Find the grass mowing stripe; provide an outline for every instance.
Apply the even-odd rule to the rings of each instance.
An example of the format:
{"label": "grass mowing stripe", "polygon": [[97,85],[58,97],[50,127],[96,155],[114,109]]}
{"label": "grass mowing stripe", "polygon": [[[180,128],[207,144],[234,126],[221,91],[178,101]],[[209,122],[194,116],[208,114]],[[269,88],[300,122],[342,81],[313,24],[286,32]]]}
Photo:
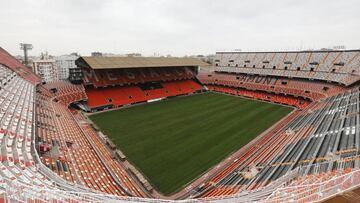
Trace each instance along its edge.
{"label": "grass mowing stripe", "polygon": [[127,156],[130,162],[138,168],[161,193],[168,195],[181,189],[185,185],[233,152],[246,144],[281,118],[289,113],[291,109],[287,107],[220,94],[210,93],[206,94],[184,97],[113,111],[93,115],[91,118]]}

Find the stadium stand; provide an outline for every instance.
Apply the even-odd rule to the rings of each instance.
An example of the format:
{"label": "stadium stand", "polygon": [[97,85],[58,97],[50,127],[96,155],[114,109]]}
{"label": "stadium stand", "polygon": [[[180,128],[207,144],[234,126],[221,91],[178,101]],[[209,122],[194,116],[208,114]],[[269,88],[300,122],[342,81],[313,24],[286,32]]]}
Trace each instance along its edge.
{"label": "stadium stand", "polygon": [[[359,163],[353,159],[348,160],[346,164],[338,164],[339,160],[348,159],[346,158],[357,156],[359,141],[357,123],[359,100],[359,90],[358,88],[350,92],[347,92],[328,98],[322,102],[327,107],[316,109],[317,104],[301,112],[293,121],[289,123],[281,130],[271,137],[275,142],[267,140],[256,146],[263,146],[253,151],[250,157],[242,158],[237,164],[236,169],[232,169],[224,178],[217,178],[213,180],[214,185],[225,186],[233,185],[237,187],[241,184],[241,189],[254,189],[263,186],[296,168],[313,164],[321,164],[321,172],[325,174],[330,173],[335,170],[349,170]],[[328,160],[337,160],[337,162],[329,164],[322,164],[322,163]],[[214,192],[209,192],[204,195],[214,195]],[[267,150],[273,153],[263,153]]]}
{"label": "stadium stand", "polygon": [[227,86],[232,87],[239,87],[250,90],[260,90],[265,91],[271,93],[275,93],[287,95],[291,95],[299,97],[306,98],[313,100],[317,100],[328,97],[343,91],[347,88],[329,83],[325,83],[317,81],[313,81],[298,79],[281,78],[277,77],[265,76],[260,76],[241,74],[210,73],[206,71],[201,71],[198,76],[199,80],[204,84],[215,85]]}
{"label": "stadium stand", "polygon": [[56,97],[56,99],[62,102],[65,106],[69,106],[70,104],[78,101],[87,100],[87,98],[84,87],[81,85],[74,85],[68,82],[64,81],[53,81],[51,82],[46,84],[41,87],[45,88],[48,92],[53,93],[47,96],[51,95]]}
{"label": "stadium stand", "polygon": [[[118,185],[121,181],[121,186],[128,185],[132,187],[125,189],[140,195],[140,190],[131,185],[131,179],[125,175],[124,169],[119,164],[116,169],[119,173],[115,173],[118,175],[123,174],[122,178],[114,178],[109,170],[113,170],[104,165],[103,157],[99,157],[100,155],[93,147],[98,149],[103,148],[101,155],[105,155],[105,146],[97,140],[97,145],[92,146],[94,136],[85,132],[92,133],[91,131],[83,129],[75,118],[65,105],[55,102],[43,95],[39,95],[37,102],[38,110],[45,112],[38,114],[41,126],[37,131],[41,132],[39,140],[41,159],[45,165],[57,173],[66,180],[78,183],[84,185],[93,189],[112,194],[126,195]],[[69,88],[66,85],[61,87]],[[50,131],[47,127],[51,126]],[[109,160],[105,162],[110,163]]]}
{"label": "stadium stand", "polygon": [[88,96],[88,107],[93,108],[104,106],[109,106],[120,107],[124,105],[133,104],[155,99],[181,95],[191,93],[196,91],[201,90],[201,85],[191,80],[184,80],[186,81],[181,81],[167,82],[161,83],[161,88],[154,89],[144,90],[137,86],[115,87],[111,87],[104,89],[90,88],[92,87],[86,89],[86,93]]}
{"label": "stadium stand", "polygon": [[127,105],[146,102],[181,95],[190,94],[201,90],[202,86],[194,80],[198,70],[198,66],[207,64],[192,58],[163,58],[141,57],[80,57],[76,62],[81,68],[83,72],[83,84],[86,90],[88,111],[96,111],[104,109],[121,107]]}
{"label": "stadium stand", "polygon": [[216,56],[215,63],[217,72],[241,73],[248,74],[264,75],[273,76],[282,76],[295,78],[318,79],[316,80],[330,81],[346,85],[350,85],[358,81],[360,77],[359,65],[360,61],[360,50],[349,50],[347,51],[313,51],[291,52],[218,52]]}
{"label": "stadium stand", "polygon": [[40,78],[34,74],[33,74],[29,68],[24,66],[23,64],[18,61],[5,50],[4,49],[0,47],[0,63],[13,71],[33,84],[39,83],[40,82]]}
{"label": "stadium stand", "polygon": [[90,84],[96,87],[102,87],[116,85],[124,85],[144,83],[148,82],[157,81],[164,81],[162,82],[177,80],[184,80],[191,79],[196,75],[193,71],[187,68],[155,68],[151,69],[147,68],[137,68],[132,70],[127,69],[101,70],[85,69],[84,74],[84,85],[88,85]]}
{"label": "stadium stand", "polygon": [[[100,79],[95,86],[93,80],[88,79],[85,86],[58,81],[41,85],[39,78],[0,47],[0,141],[1,145],[0,176],[0,201],[7,202],[107,202],[114,201],[147,202],[294,202],[324,201],[344,196],[347,200],[356,201],[358,197],[357,188],[360,184],[360,134],[359,51],[353,51],[238,53],[217,53],[218,67],[215,72],[200,72],[196,78],[197,73],[196,69],[186,68],[179,71],[177,67],[154,69],[158,72],[156,79],[147,80],[137,72],[148,71],[144,66],[134,70],[135,80],[124,82],[122,75],[119,80],[102,80],[101,70],[94,70]],[[102,134],[95,129],[81,111],[72,108],[70,104],[85,100],[89,106],[124,105],[161,98],[193,93],[204,88],[199,82],[203,83],[209,91],[213,91],[264,100],[270,102],[294,106],[294,111],[264,132],[238,151],[233,154],[218,167],[213,167],[214,173],[205,173],[205,179],[197,187],[187,190],[183,200],[169,200],[157,198],[150,185],[142,178],[134,174],[134,170],[129,163],[116,156],[117,151]],[[284,64],[288,65],[287,69],[276,70]],[[234,67],[229,67],[225,63],[233,63]],[[152,61],[157,67],[161,62]],[[258,64],[267,64],[264,69]],[[126,70],[119,70],[119,75]],[[184,63],[178,61],[174,64]]]}
{"label": "stadium stand", "polygon": [[[4,66],[0,66],[0,73],[7,73],[2,76],[2,83],[0,87],[0,127],[1,155],[1,180],[1,192],[7,191],[10,185],[17,185],[15,188],[17,193],[7,192],[5,196],[9,201],[16,200],[20,197],[19,190],[26,187],[33,188],[40,190],[56,190],[55,186],[57,179],[46,175],[40,172],[41,168],[37,163],[37,158],[34,154],[34,125],[35,107],[33,101],[35,94],[35,87],[32,83],[34,77],[24,76],[32,82],[28,82],[16,74],[10,69]],[[32,194],[32,198],[36,199],[36,195]],[[78,191],[84,191],[80,187]],[[64,188],[69,186],[65,183]],[[16,197],[14,199],[8,195]],[[60,181],[59,185],[64,183]]]}
{"label": "stadium stand", "polygon": [[212,91],[224,93],[234,95],[242,96],[271,102],[281,104],[283,104],[300,108],[304,108],[309,105],[310,102],[304,99],[278,95],[256,91],[244,90],[238,90],[238,89],[219,86],[211,86],[207,85],[208,89]]}

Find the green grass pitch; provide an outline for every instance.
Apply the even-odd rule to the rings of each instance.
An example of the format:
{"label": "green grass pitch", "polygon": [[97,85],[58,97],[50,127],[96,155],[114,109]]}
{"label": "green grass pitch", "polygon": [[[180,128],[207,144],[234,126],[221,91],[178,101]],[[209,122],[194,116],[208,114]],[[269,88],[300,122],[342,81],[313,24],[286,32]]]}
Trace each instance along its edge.
{"label": "green grass pitch", "polygon": [[292,111],[292,109],[284,106],[267,103],[231,96],[213,93],[207,93],[186,97],[182,97],[119,110],[95,114],[90,117],[99,128],[122,150],[129,160],[133,164],[139,169],[156,189],[166,195],[172,194],[178,191],[212,167],[224,159],[233,152],[239,149],[279,120]]}

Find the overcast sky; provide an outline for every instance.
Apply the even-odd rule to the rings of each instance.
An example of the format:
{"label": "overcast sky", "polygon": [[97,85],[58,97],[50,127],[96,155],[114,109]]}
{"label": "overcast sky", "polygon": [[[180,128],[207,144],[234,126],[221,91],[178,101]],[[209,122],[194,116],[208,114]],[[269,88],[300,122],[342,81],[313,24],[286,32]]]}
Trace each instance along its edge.
{"label": "overcast sky", "polygon": [[162,54],[170,54],[178,56],[196,54],[212,54],[220,50],[228,50],[241,49],[245,51],[278,50],[291,50],[330,47],[337,45],[344,45],[349,49],[360,48],[360,0],[21,0],[0,0],[0,46],[15,54],[22,54],[18,47],[21,42],[32,43],[34,48],[29,55],[35,55],[47,51],[53,55],[67,54],[75,51],[83,55],[88,55],[94,51],[122,54],[132,52],[141,53],[145,55]]}

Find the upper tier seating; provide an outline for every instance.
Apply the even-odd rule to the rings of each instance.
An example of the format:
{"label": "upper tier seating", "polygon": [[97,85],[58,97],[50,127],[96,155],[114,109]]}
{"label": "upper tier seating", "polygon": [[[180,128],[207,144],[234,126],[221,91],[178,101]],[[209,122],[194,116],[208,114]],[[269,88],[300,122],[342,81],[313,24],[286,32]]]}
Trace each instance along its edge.
{"label": "upper tier seating", "polygon": [[22,64],[12,56],[6,51],[0,47],[0,65],[6,66],[6,67],[10,69],[14,72],[18,74],[20,76],[33,84],[36,84],[40,82],[40,78],[34,74],[32,73],[31,69],[27,67]]}
{"label": "upper tier seating", "polygon": [[[316,172],[313,174],[305,175],[307,174],[300,174],[293,180],[285,186],[281,187],[277,189],[267,198],[269,203],[286,202],[294,201],[299,202],[312,202],[317,200],[323,196],[323,193],[331,193],[331,191],[335,191],[340,188],[344,189],[352,186],[350,185],[358,185],[360,182],[360,170],[353,171],[352,167],[351,167],[338,170],[334,170],[326,173],[322,172]],[[351,201],[355,199],[350,198]]]}
{"label": "upper tier seating", "polygon": [[0,89],[0,148],[1,152],[0,163],[0,192],[8,183],[19,183],[30,187],[47,188],[54,188],[53,181],[39,172],[37,167],[33,158],[32,144],[33,140],[33,125],[34,107],[33,103],[35,88],[32,84],[17,76],[12,74],[13,72],[3,67],[0,67],[0,72],[3,73],[2,78],[6,78],[6,83],[3,83]]}
{"label": "upper tier seating", "polygon": [[129,70],[125,69],[103,70],[99,70],[87,69],[83,70],[84,75],[83,84],[87,85],[91,84],[96,87],[101,87],[117,85],[127,85],[144,83],[148,82],[157,81],[163,82],[177,80],[183,80],[190,79],[195,77],[195,73],[189,68],[155,68],[149,69],[137,68]]}
{"label": "upper tier seating", "polygon": [[221,72],[238,73],[264,75],[280,76],[285,77],[296,78],[319,79],[317,80],[331,81],[347,85],[353,84],[360,79],[360,51],[327,51],[313,52],[307,51],[309,52],[255,52],[251,53],[243,52],[220,52],[216,54],[215,61],[216,68],[215,71]]}
{"label": "upper tier seating", "polygon": [[4,66],[0,64],[0,88],[4,86],[14,77],[16,77],[16,73],[15,73]]}

